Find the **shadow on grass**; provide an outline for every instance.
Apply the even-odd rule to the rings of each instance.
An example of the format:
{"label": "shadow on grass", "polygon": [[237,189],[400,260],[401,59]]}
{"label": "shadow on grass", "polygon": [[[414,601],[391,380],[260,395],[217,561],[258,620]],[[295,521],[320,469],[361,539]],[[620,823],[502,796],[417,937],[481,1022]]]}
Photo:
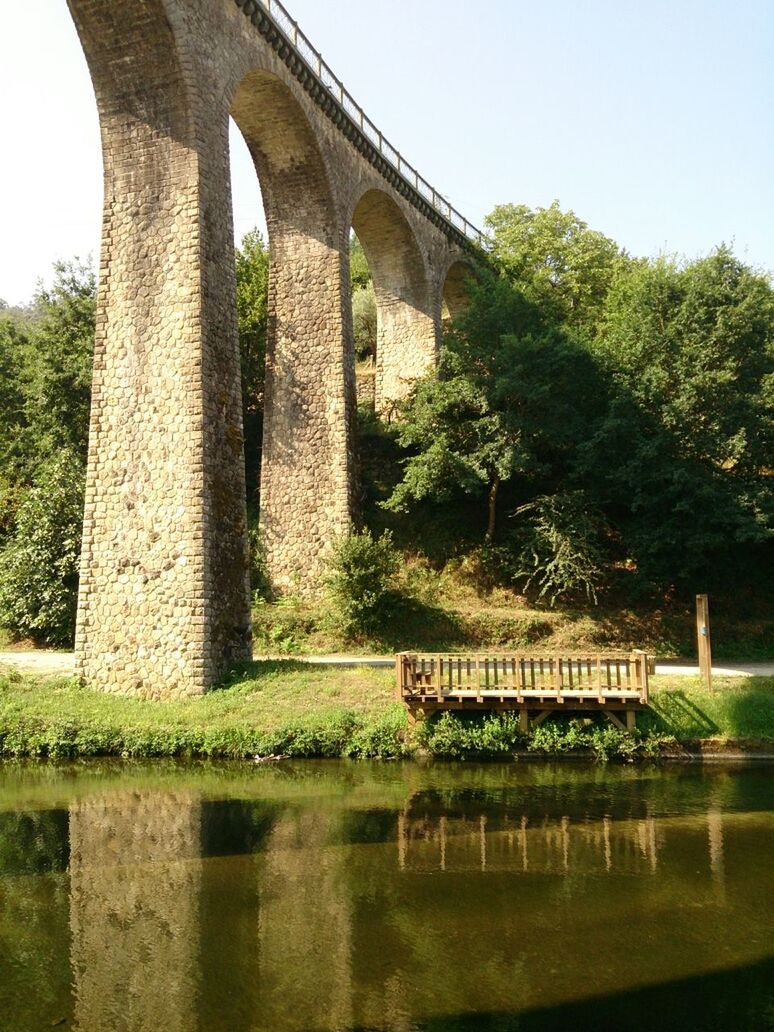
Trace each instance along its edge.
{"label": "shadow on grass", "polygon": [[716,735],[720,732],[720,728],[716,722],[689,698],[683,690],[661,691],[651,702],[649,714],[654,730],[679,737],[701,738]]}
{"label": "shadow on grass", "polygon": [[417,649],[417,641],[422,641],[424,649],[442,651],[459,645],[466,637],[467,627],[460,616],[441,607],[413,597],[395,593],[378,634],[372,637],[373,645],[386,651],[395,652]]}
{"label": "shadow on grass", "polygon": [[765,677],[747,677],[738,686],[719,688],[712,694],[705,691],[663,690],[652,695],[649,709],[644,721],[652,730],[673,735],[679,739],[716,736],[762,739],[774,739],[774,679]]}
{"label": "shadow on grass", "polygon": [[269,659],[241,663],[232,668],[224,679],[212,688],[211,691],[223,691],[270,676],[278,674],[288,674],[308,672],[310,668],[309,664],[293,659]]}

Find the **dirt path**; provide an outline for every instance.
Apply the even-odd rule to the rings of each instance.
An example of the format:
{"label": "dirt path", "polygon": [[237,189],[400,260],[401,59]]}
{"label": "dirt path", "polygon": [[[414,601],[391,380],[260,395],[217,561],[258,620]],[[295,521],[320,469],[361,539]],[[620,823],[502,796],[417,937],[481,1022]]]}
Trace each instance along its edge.
{"label": "dirt path", "polygon": [[47,650],[28,651],[10,651],[0,652],[0,670],[14,668],[23,673],[29,673],[47,676],[67,676],[72,674],[74,670],[74,653],[56,652]]}
{"label": "dirt path", "polygon": [[[70,676],[74,670],[74,657],[72,653],[38,650],[34,651],[0,651],[0,670],[14,668],[23,673],[30,673],[45,676]],[[257,655],[255,659],[289,659],[314,665],[333,666],[366,666],[376,668],[391,668],[394,664],[393,656],[355,656],[341,655],[319,656],[277,656]],[[713,666],[713,674],[718,677],[774,676],[774,663],[719,663]],[[699,672],[698,666],[689,662],[665,661],[656,663],[656,674],[670,676],[696,676]]]}

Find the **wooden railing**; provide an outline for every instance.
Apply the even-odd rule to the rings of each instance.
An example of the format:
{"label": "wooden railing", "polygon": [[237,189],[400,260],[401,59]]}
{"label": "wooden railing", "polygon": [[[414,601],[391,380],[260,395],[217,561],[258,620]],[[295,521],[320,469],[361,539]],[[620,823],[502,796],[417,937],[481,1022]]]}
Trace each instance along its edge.
{"label": "wooden railing", "polygon": [[637,650],[630,653],[538,654],[519,653],[475,655],[401,653],[396,656],[396,695],[411,709],[434,710],[440,708],[471,709],[485,708],[534,710],[575,709],[633,710],[648,704],[649,661],[645,652]]}

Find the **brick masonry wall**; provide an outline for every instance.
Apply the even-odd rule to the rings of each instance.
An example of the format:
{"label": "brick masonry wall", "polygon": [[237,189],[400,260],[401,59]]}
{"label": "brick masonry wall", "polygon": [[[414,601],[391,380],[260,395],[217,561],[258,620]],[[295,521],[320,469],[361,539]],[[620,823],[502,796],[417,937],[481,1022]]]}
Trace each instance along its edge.
{"label": "brick masonry wall", "polygon": [[332,119],[325,101],[310,91],[233,0],[68,0],[90,67],[101,123],[106,172],[92,417],[76,652],[78,671],[85,680],[106,689],[157,697],[202,692],[251,651],[243,447],[234,289],[233,224],[228,169],[228,116],[233,115],[254,157],[266,208],[271,260],[266,400],[260,520],[270,573],[278,588],[315,594],[333,539],[347,532],[354,515],[354,368],[348,266],[349,232],[354,224],[372,267],[379,312],[376,403],[385,412],[436,359],[447,272],[466,252],[398,190]]}

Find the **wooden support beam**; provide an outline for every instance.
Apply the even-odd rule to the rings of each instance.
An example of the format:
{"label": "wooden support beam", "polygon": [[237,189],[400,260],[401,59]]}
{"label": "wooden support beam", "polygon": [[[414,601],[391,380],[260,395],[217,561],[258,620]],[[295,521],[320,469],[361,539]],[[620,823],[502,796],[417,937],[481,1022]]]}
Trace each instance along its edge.
{"label": "wooden support beam", "polygon": [[407,706],[408,716],[408,725],[410,729],[414,729],[420,721],[424,720],[426,714],[424,709],[420,706]]}
{"label": "wooden support beam", "polygon": [[400,653],[396,655],[395,667],[396,677],[396,698],[398,701],[402,701],[404,696],[404,688],[405,654]]}
{"label": "wooden support beam", "polygon": [[704,594],[696,595],[696,618],[698,654],[700,673],[708,690],[712,691],[712,666],[710,628],[708,596]]}
{"label": "wooden support beam", "polygon": [[521,733],[526,734],[529,732],[529,713],[525,706],[519,712],[519,729]]}

